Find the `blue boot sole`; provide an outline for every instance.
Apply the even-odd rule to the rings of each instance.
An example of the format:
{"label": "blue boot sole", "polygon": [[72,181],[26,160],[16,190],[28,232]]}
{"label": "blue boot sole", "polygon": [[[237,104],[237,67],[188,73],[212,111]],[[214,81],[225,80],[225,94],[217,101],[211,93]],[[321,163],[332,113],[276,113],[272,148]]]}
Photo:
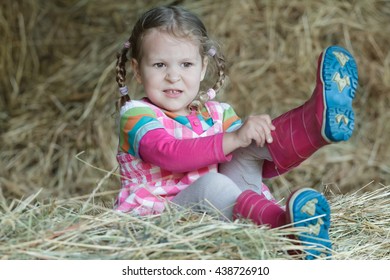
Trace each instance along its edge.
{"label": "blue boot sole", "polygon": [[323,87],[324,114],[323,119],[322,136],[329,142],[334,142],[345,141],[349,139],[353,133],[355,120],[352,104],[358,85],[358,74],[357,65],[354,58],[348,51],[341,47],[337,46],[331,46],[324,51],[320,68],[321,72],[320,77],[322,81]]}
{"label": "blue boot sole", "polygon": [[294,193],[289,200],[288,205],[287,205],[290,217],[290,221],[294,227],[304,229],[302,233],[297,234],[297,238],[305,248],[306,255],[306,259],[329,258],[331,255],[331,242],[329,238],[330,218],[330,207],[325,197],[321,193],[309,188],[303,188]]}

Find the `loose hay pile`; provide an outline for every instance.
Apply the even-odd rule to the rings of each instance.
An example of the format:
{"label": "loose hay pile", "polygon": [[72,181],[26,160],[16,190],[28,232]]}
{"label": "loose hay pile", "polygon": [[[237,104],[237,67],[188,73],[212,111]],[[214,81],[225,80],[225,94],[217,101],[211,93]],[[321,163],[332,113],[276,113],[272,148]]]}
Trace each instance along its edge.
{"label": "loose hay pile", "polygon": [[[0,184],[3,196],[1,201],[0,252],[6,258],[288,258],[284,251],[289,241],[283,238],[285,232],[259,230],[248,224],[227,224],[192,213],[168,213],[161,218],[139,219],[120,217],[109,210],[119,185],[116,173],[115,149],[117,141],[114,104],[118,95],[114,77],[115,54],[129,35],[130,28],[139,14],[156,4],[166,4],[170,1],[80,1],[18,1],[1,1],[0,8],[0,32],[2,39],[0,50]],[[390,97],[390,1],[371,1],[213,1],[177,1],[201,16],[212,35],[221,42],[229,64],[229,84],[221,98],[233,104],[237,112],[243,117],[251,113],[268,113],[275,116],[301,104],[309,97],[314,86],[316,59],[321,50],[332,43],[347,47],[355,56],[359,67],[360,85],[355,103],[357,116],[355,133],[349,142],[324,148],[294,171],[268,182],[279,198],[285,197],[291,189],[300,186],[312,186],[320,190],[336,192],[331,198],[334,222],[332,237],[338,259],[388,259],[390,222],[387,208],[390,188],[380,185],[390,183],[390,148],[386,143],[390,135],[390,112],[387,108]],[[134,96],[139,96],[140,89],[130,82]],[[166,241],[160,232],[175,232]],[[94,189],[99,196],[85,202]],[[353,193],[366,184],[365,192]],[[30,194],[37,199],[28,201]]]}
{"label": "loose hay pile", "polygon": [[[104,206],[92,203],[80,198],[64,200],[51,200],[45,203],[34,201],[35,195],[21,201],[7,202],[4,197],[0,197],[0,207],[2,214],[0,221],[0,254],[3,259],[204,259],[290,259],[298,257],[286,254],[288,250],[303,248],[284,236],[292,233],[292,229],[275,229],[257,228],[253,224],[240,221],[229,223],[219,221],[212,216],[193,213],[189,211],[178,211],[173,208],[159,217],[146,217],[142,218],[119,214],[109,210]],[[339,260],[348,259],[390,259],[390,211],[388,206],[390,202],[390,186],[381,186],[378,190],[371,192],[358,192],[331,197],[333,226],[330,235],[333,242],[333,259]]]}

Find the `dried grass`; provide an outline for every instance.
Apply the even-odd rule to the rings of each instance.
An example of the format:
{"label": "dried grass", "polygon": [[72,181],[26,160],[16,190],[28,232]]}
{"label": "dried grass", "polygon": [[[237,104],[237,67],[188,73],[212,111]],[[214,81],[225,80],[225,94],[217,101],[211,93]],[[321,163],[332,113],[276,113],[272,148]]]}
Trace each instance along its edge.
{"label": "dried grass", "polygon": [[[230,223],[217,220],[214,216],[171,208],[161,216],[147,217],[138,217],[113,212],[108,206],[84,197],[75,197],[71,199],[60,200],[36,201],[38,193],[23,200],[15,200],[8,202],[4,197],[0,197],[1,212],[0,225],[0,253],[3,259],[154,259],[195,259],[199,260],[216,259],[290,259],[299,258],[299,255],[289,255],[286,251],[303,249],[303,247],[285,236],[301,231],[288,228],[270,230],[264,227],[259,228],[245,221]],[[390,186],[379,186],[378,190],[371,192],[357,192],[345,195],[332,196],[330,200],[333,211],[332,218],[333,222],[330,234],[333,245],[333,259],[338,260],[353,259],[390,260],[390,212],[388,208],[390,201]],[[106,193],[97,193],[97,197],[109,195]]]}
{"label": "dried grass", "polygon": [[[186,250],[188,258],[197,257],[202,251],[215,252],[204,258],[254,258],[259,255],[264,258],[287,257],[276,254],[284,245],[274,245],[273,241],[283,234],[254,229],[252,225],[226,224],[192,213],[173,213],[149,220],[120,217],[109,210],[119,185],[116,173],[115,151],[117,142],[114,105],[117,95],[113,68],[116,54],[138,15],[150,7],[170,1],[89,1],[35,1],[20,0],[0,2],[0,33],[3,41],[0,47],[0,187],[3,193],[0,244],[4,258],[119,258],[123,257],[158,258],[158,247],[167,249],[160,257],[182,258]],[[356,130],[350,142],[324,147],[294,171],[267,182],[279,198],[286,196],[290,189],[300,186],[310,186],[326,192],[332,190],[337,193],[332,202],[335,225],[332,234],[337,253],[336,258],[388,258],[381,245],[388,251],[389,222],[387,208],[389,189],[384,185],[390,182],[390,148],[386,143],[390,135],[389,117],[390,59],[390,1],[368,1],[286,1],[211,1],[177,1],[201,16],[210,32],[222,45],[229,64],[229,84],[221,98],[232,104],[242,117],[252,113],[268,113],[275,116],[301,104],[309,97],[314,86],[317,54],[328,45],[337,44],[347,47],[355,56],[359,67],[360,85],[355,103],[356,115]],[[164,243],[141,243],[147,249],[137,248],[132,240],[154,242],[138,234],[138,229],[148,228],[147,222],[162,229],[172,223],[171,231],[178,235]],[[212,239],[214,235],[239,240],[234,243],[220,239],[220,243]],[[197,230],[202,230],[207,239],[195,241]],[[136,98],[140,91],[134,83],[128,82]],[[366,193],[357,195],[354,191],[367,184]],[[86,162],[113,172],[105,173],[89,166]],[[95,202],[86,200],[97,186]],[[83,225],[83,229],[65,230],[76,224]],[[51,232],[65,231],[58,236],[50,238]],[[181,243],[175,238],[184,236],[187,243]],[[75,156],[84,150],[81,161]],[[257,252],[245,252],[257,246]],[[193,219],[198,227],[187,223]],[[137,230],[127,228],[132,223]],[[27,201],[31,195],[37,200]],[[238,246],[247,246],[241,252]],[[99,254],[97,246],[104,248]],[[188,235],[178,234],[181,230]]]}

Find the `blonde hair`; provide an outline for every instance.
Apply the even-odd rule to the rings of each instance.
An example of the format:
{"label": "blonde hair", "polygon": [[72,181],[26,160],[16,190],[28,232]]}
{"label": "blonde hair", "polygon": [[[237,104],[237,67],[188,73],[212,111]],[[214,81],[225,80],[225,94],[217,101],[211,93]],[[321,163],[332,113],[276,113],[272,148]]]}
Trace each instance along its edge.
{"label": "blonde hair", "polygon": [[[133,28],[131,36],[125,43],[120,53],[117,54],[116,73],[116,79],[122,95],[119,101],[118,107],[122,106],[131,99],[127,92],[126,79],[126,64],[130,59],[134,59],[140,61],[142,57],[142,40],[150,29],[157,28],[177,37],[190,37],[199,40],[200,44],[200,53],[203,59],[208,54],[215,63],[218,77],[211,89],[217,94],[225,82],[225,61],[224,57],[220,51],[218,44],[209,38],[206,28],[200,19],[194,14],[178,6],[161,6],[150,10],[144,13],[138,20]],[[207,101],[211,99],[208,93],[201,90],[189,107],[192,109],[200,110]]]}

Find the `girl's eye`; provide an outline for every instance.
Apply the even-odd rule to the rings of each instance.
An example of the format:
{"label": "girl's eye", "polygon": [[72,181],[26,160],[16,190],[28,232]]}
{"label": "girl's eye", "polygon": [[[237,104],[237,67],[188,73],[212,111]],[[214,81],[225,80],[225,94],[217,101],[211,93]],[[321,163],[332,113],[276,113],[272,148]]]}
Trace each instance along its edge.
{"label": "girl's eye", "polygon": [[194,64],[190,62],[185,62],[181,64],[183,65],[182,66],[186,68],[190,67]]}
{"label": "girl's eye", "polygon": [[165,66],[165,64],[163,63],[155,63],[153,66],[157,68],[161,68]]}

